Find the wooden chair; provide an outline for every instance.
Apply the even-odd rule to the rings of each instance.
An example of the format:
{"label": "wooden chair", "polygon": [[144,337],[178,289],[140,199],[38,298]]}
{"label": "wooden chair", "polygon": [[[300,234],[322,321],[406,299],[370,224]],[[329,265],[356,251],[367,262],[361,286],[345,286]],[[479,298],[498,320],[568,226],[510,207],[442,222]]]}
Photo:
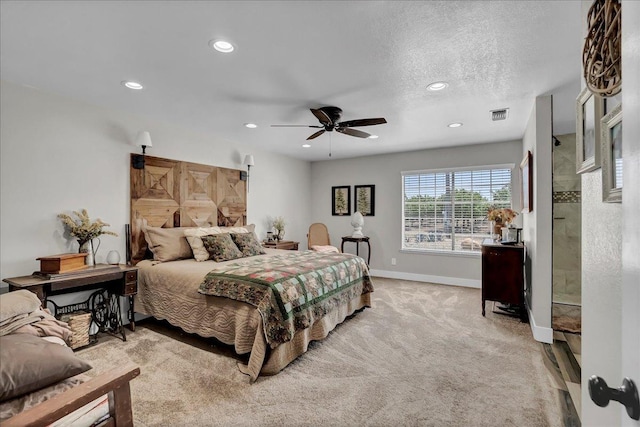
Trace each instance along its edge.
{"label": "wooden chair", "polygon": [[322,223],[314,223],[309,227],[309,231],[307,235],[308,239],[308,249],[317,251],[322,252],[340,252],[338,248],[331,245],[328,230],[326,226]]}

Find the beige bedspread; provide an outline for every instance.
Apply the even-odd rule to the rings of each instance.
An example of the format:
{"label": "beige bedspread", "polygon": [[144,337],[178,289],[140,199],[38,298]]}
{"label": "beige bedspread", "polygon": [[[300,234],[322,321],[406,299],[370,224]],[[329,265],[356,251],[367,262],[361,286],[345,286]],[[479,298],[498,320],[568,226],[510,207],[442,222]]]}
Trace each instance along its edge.
{"label": "beige bedspread", "polygon": [[[146,260],[138,263],[138,293],[136,297],[136,311],[168,322],[190,333],[194,333],[204,337],[214,337],[222,342],[233,346],[238,354],[250,354],[248,365],[239,364],[240,370],[255,380],[259,374],[270,375],[277,373],[307,349],[310,341],[323,338],[348,316],[357,310],[371,305],[370,294],[365,294],[348,302],[324,317],[311,327],[297,333],[293,340],[281,345],[270,351],[267,358],[268,349],[259,312],[249,304],[219,297],[202,295],[197,291],[206,274],[227,264],[243,262],[239,260],[217,263],[213,261],[198,262],[192,259],[161,263]],[[266,249],[267,254],[258,256],[267,257],[282,252],[278,250]]]}

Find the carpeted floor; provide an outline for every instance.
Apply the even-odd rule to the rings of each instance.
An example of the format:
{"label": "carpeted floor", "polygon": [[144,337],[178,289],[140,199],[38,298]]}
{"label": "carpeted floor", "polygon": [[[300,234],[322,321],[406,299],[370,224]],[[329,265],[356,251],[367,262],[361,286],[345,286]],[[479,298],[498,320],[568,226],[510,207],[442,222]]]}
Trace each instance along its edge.
{"label": "carpeted floor", "polygon": [[374,307],[358,313],[334,330],[325,341],[313,343],[309,351],[276,376],[259,378],[253,385],[236,367],[236,358],[229,356],[229,347],[211,346],[211,341],[186,336],[178,340],[171,337],[179,334],[152,322],[138,327],[125,342],[103,335],[97,345],[78,351],[79,356],[93,363],[93,375],[131,361],[141,367],[141,374],[131,385],[136,426],[309,426],[322,425],[345,426],[388,426],[392,425],[431,426],[561,426],[562,417],[557,391],[553,388],[544,364],[540,345],[532,338],[529,325],[488,311],[486,318],[481,317],[481,290],[396,280],[375,278]]}

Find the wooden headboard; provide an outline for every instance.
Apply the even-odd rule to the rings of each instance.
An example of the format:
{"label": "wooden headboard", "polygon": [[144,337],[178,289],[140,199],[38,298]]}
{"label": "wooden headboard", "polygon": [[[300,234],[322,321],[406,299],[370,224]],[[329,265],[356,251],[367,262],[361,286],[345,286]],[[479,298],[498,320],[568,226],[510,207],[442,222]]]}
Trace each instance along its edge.
{"label": "wooden headboard", "polygon": [[147,156],[143,157],[145,161],[143,170],[134,168],[132,163],[141,155],[132,153],[130,167],[130,185],[131,263],[135,264],[146,257],[147,247],[143,232],[145,225],[157,227],[238,226],[246,224],[246,180],[244,171]]}

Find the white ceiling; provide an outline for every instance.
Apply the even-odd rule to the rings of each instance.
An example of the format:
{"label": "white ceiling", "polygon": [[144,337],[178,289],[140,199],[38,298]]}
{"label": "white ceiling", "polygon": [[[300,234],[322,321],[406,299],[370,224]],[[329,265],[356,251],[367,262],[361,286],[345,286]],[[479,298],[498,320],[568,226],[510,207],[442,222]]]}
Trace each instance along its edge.
{"label": "white ceiling", "polygon": [[[327,160],[331,141],[332,159],[438,147],[520,139],[537,95],[554,94],[554,134],[575,132],[574,101],[580,89],[581,38],[580,1],[294,1],[217,1],[2,1],[0,13],[0,75],[3,80],[24,84],[105,107],[122,110],[171,123],[229,141],[306,160]],[[356,138],[332,132],[313,140],[309,149],[300,147],[315,128],[271,128],[271,124],[319,124],[308,108],[333,105],[343,108],[343,120],[385,116],[389,124],[357,128],[381,136],[376,140]],[[208,47],[210,39],[227,39],[238,48],[231,54],[221,54]],[[509,107],[507,121],[491,122],[489,110]],[[429,83],[442,80],[449,82],[449,88],[438,93],[425,90]],[[131,92],[119,83],[124,80],[139,80],[146,89]],[[448,129],[450,122],[464,122],[462,128]],[[256,122],[258,129],[244,128],[246,122]]]}

